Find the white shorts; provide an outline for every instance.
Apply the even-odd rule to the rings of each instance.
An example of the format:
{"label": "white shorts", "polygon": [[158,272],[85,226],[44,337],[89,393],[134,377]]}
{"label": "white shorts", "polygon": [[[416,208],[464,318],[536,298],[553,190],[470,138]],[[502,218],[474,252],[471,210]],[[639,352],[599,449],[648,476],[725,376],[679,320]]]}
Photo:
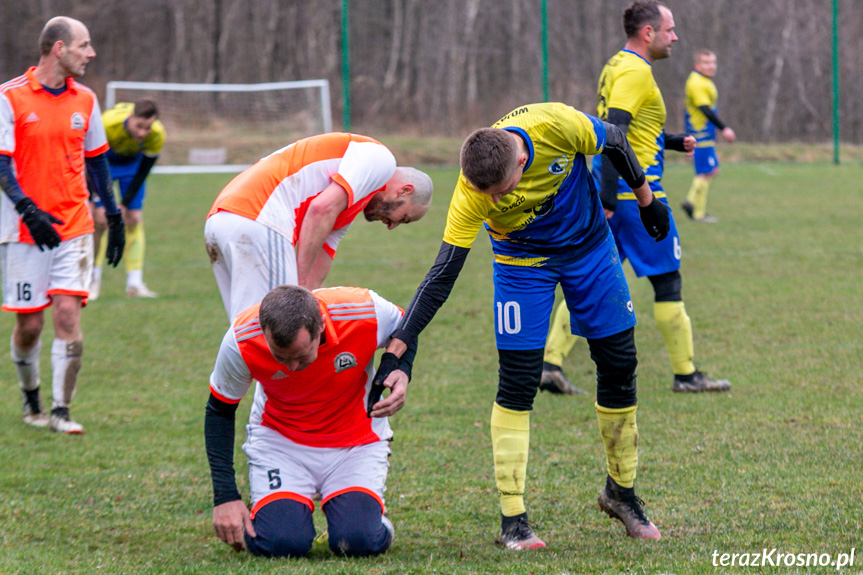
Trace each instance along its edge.
{"label": "white shorts", "polygon": [[271,501],[285,498],[295,500],[305,504],[314,512],[313,496],[320,492],[323,505],[331,498],[349,491],[359,491],[374,497],[380,504],[383,512],[385,484],[389,466],[390,442],[385,440],[348,448],[324,448],[307,446],[295,443],[271,428],[262,425],[250,424],[246,426],[247,436],[243,449],[248,458],[250,487],[252,504],[252,514]]}
{"label": "white shorts", "polygon": [[290,239],[249,218],[222,211],[208,217],[205,226],[206,247],[226,311],[230,320],[250,306],[259,302],[275,287],[287,284],[294,285],[298,284],[296,254]]}
{"label": "white shorts", "polygon": [[51,305],[51,296],[57,294],[82,296],[82,305],[86,305],[91,280],[94,255],[92,234],[86,234],[61,242],[57,248],[42,251],[34,244],[13,242],[0,245],[0,273],[2,273],[3,311],[30,313],[39,311]]}

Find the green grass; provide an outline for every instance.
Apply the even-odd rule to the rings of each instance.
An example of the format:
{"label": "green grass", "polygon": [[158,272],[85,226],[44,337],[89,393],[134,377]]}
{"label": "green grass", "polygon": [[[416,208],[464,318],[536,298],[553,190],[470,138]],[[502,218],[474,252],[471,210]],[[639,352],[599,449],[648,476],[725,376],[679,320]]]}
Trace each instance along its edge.
{"label": "green grass", "polygon": [[[146,281],[161,297],[153,301],[126,300],[122,270],[106,270],[101,298],[84,310],[85,358],[73,411],[88,433],[68,438],[22,425],[12,362],[0,360],[3,406],[0,410],[0,573],[744,573],[837,572],[831,568],[725,568],[712,566],[712,553],[760,552],[765,547],[793,553],[841,553],[856,548],[857,563],[849,573],[863,573],[863,487],[860,480],[863,411],[861,271],[863,267],[861,165],[771,163],[726,165],[711,189],[710,211],[722,219],[715,227],[678,219],[683,245],[684,298],[694,327],[697,364],[711,374],[732,379],[732,393],[696,396],[672,394],[668,357],[652,319],[652,289],[646,279],[629,278],[640,322],[637,331],[641,448],[637,488],[664,537],[660,542],[634,541],[595,507],[596,496],[604,480],[603,457],[592,399],[538,395],[535,405],[526,505],[549,549],[513,555],[493,545],[499,523],[488,428],[496,381],[489,246],[482,232],[450,299],[423,335],[406,407],[390,421],[396,432],[386,500],[397,532],[395,546],[383,557],[350,561],[320,552],[302,560],[268,561],[233,552],[212,534],[209,475],[203,445],[203,412],[208,393],[207,381],[220,340],[228,325],[203,247],[202,230],[207,209],[229,176],[152,176],[146,212],[148,243]],[[405,307],[437,252],[455,172],[434,168],[437,195],[427,220],[392,231],[358,220],[341,245],[328,285],[364,285]],[[579,345],[563,366],[577,385],[592,390],[593,368],[584,345]],[[678,206],[692,177],[686,166],[674,164],[665,181],[674,206]],[[242,426],[238,424],[236,470],[242,493],[248,494]],[[50,390],[50,321],[43,339],[43,389]],[[0,356],[6,358],[13,315],[1,314]],[[247,418],[249,398],[245,399],[238,419]]]}

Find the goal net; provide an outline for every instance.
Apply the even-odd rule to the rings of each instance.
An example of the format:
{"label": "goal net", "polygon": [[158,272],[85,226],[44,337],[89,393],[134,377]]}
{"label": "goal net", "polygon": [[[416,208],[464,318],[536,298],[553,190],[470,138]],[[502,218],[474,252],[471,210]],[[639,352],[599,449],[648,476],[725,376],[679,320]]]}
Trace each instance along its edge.
{"label": "goal net", "polygon": [[105,110],[120,102],[135,102],[145,97],[155,101],[167,133],[166,141],[154,172],[167,173],[207,173],[239,171],[274,151],[301,138],[332,131],[329,85],[327,80],[302,81],[253,84],[200,84],[114,81],[107,83]]}

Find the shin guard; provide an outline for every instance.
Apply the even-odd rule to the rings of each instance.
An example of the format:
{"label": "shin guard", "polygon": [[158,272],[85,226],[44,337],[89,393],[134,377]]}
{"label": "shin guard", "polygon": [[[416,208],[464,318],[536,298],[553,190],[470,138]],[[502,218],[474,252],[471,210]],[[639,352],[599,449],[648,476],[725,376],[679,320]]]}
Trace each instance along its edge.
{"label": "shin guard", "polygon": [[683,301],[666,302],[655,302],[654,306],[655,320],[665,342],[674,374],[679,375],[690,375],[696,370],[693,362],[694,350],[692,335],[691,322],[686,312]]}
{"label": "shin guard", "polygon": [[618,485],[628,488],[633,487],[638,463],[638,454],[637,450],[638,434],[636,419],[637,405],[618,409],[606,408],[596,404],[597,418],[603,443],[605,448],[608,474]]}
{"label": "shin guard", "polygon": [[78,375],[82,363],[83,343],[79,341],[69,341],[54,339],[52,346],[52,377],[53,407],[69,407],[76,390]]}
{"label": "shin guard", "polygon": [[504,408],[495,403],[491,414],[491,433],[493,449],[496,484],[500,495],[501,511],[504,516],[514,516],[525,512],[524,499],[526,469],[528,460],[530,415],[530,411],[516,411]]}

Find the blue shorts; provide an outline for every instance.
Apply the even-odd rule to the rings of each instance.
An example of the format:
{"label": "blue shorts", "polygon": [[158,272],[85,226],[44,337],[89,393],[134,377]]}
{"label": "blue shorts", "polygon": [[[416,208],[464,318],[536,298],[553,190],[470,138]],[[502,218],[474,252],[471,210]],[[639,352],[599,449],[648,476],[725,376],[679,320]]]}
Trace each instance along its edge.
{"label": "blue shorts", "polygon": [[[112,180],[118,182],[121,200],[137,172],[144,154],[140,154],[133,158],[128,160],[118,161],[119,156],[113,155],[109,152],[108,156],[109,170]],[[146,192],[146,179],[145,179],[135,197],[127,208],[131,210],[141,210],[143,207],[144,199]],[[97,207],[102,207],[101,201],[96,194],[94,201]]]}
{"label": "blue shorts", "polygon": [[[648,235],[641,221],[637,200],[619,200],[613,217],[608,221],[615,239],[621,261],[629,260],[637,277],[652,276],[675,271],[680,268],[681,248],[678,231],[673,216],[669,209],[670,227],[667,238],[658,243]],[[667,206],[667,198],[657,198]]]}
{"label": "blue shorts", "polygon": [[561,285],[570,313],[572,333],[590,339],[596,339],[610,336],[635,326],[636,319],[628,287],[611,233],[593,250],[579,258],[574,258],[568,253],[555,254],[541,267],[516,266],[494,262],[495,307],[494,311],[497,348],[508,350],[533,350],[545,348],[556,285]]}
{"label": "blue shorts", "polygon": [[708,175],[713,173],[720,166],[716,153],[715,146],[708,146],[704,147],[696,147],[694,151],[693,161],[696,175]]}

